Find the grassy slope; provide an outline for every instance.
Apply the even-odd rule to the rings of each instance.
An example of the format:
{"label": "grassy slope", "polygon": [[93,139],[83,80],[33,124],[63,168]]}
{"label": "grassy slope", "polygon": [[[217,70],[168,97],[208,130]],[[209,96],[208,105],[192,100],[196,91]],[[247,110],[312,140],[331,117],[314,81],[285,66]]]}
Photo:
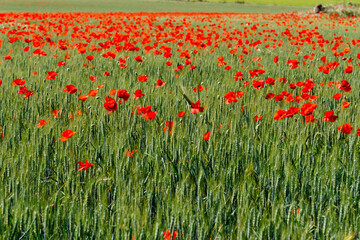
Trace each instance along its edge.
{"label": "grassy slope", "polygon": [[[276,5],[284,5],[303,6],[313,6],[320,3],[324,5],[331,4],[337,4],[350,2],[355,3],[360,3],[360,0],[347,1],[337,0],[316,1],[312,0],[207,0],[205,1],[212,2],[224,2],[228,3],[235,2],[242,2],[242,1],[246,3],[265,4]],[[199,0],[194,0],[197,1]]]}
{"label": "grassy slope", "polygon": [[210,2],[202,2],[164,1],[153,1],[149,0],[137,1],[130,1],[122,0],[118,1],[114,0],[101,1],[89,0],[76,0],[78,1],[66,0],[61,1],[59,0],[50,1],[22,0],[13,1],[9,0],[0,1],[0,12],[70,12],[150,12],[250,12],[248,13],[258,12],[274,13],[288,11],[297,11],[312,10],[307,7],[296,7],[284,6],[280,8],[277,6],[266,6],[255,4],[222,3]]}

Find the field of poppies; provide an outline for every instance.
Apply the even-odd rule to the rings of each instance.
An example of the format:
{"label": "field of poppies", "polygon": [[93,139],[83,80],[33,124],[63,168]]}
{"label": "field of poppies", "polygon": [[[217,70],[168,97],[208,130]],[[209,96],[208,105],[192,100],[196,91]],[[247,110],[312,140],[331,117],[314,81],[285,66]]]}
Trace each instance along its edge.
{"label": "field of poppies", "polygon": [[360,126],[359,117],[360,58],[359,19],[296,12],[276,14],[155,13],[0,13],[0,181],[0,234],[2,239],[308,239],[354,239],[360,227]]}

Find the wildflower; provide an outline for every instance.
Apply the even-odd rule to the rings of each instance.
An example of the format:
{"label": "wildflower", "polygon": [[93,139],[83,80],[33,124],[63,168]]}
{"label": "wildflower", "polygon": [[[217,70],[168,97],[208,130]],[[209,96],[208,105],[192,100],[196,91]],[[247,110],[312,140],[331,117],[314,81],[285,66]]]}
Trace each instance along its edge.
{"label": "wildflower", "polygon": [[82,101],[83,101],[87,100],[88,96],[84,95],[81,95],[77,98]]}
{"label": "wildflower", "polygon": [[66,130],[62,133],[62,137],[58,139],[60,139],[62,141],[66,141],[68,139],[73,137],[73,135],[77,132],[73,132],[72,130]]}
{"label": "wildflower", "polygon": [[337,130],[343,132],[345,134],[350,134],[353,129],[350,123],[346,123],[348,124],[344,124],[338,127]]}
{"label": "wildflower", "polygon": [[204,134],[204,140],[207,141],[209,140],[210,136],[210,134],[212,133],[208,132]]}
{"label": "wildflower", "polygon": [[42,120],[37,121],[40,123],[36,125],[38,126],[36,127],[40,128],[47,124],[47,121],[40,119]]}
{"label": "wildflower", "polygon": [[185,111],[180,111],[180,113],[179,111],[177,115],[180,117],[184,117],[185,113]]}
{"label": "wildflower", "polygon": [[156,83],[155,87],[161,87],[165,85],[165,81],[163,81],[159,79],[158,79]]}
{"label": "wildflower", "polygon": [[79,171],[85,170],[88,169],[88,168],[93,166],[93,164],[87,161],[89,160],[86,160],[85,162],[86,163],[84,163],[80,161],[78,163],[80,166],[78,170]]}
{"label": "wildflower", "polygon": [[201,107],[200,105],[201,103],[199,99],[196,103],[191,103],[191,111],[189,111],[193,114],[200,112],[203,112],[204,111],[204,107]]}
{"label": "wildflower", "polygon": [[112,98],[110,97],[106,97],[105,99],[105,103],[103,105],[108,112],[111,113],[117,110],[117,105],[116,101]]}
{"label": "wildflower", "polygon": [[78,89],[73,85],[68,85],[67,85],[65,90],[64,88],[64,92],[66,92],[70,94],[75,94],[73,93],[77,92]]}

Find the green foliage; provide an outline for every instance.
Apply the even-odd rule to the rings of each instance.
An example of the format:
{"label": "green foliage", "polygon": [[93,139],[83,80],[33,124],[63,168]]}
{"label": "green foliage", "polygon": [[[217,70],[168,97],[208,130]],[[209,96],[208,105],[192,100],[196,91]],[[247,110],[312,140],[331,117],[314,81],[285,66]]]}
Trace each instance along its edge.
{"label": "green foliage", "polygon": [[[42,48],[48,56],[32,56],[33,46],[29,52],[24,52],[25,43],[19,40],[12,44],[2,35],[0,75],[3,82],[0,88],[0,125],[3,136],[0,140],[0,234],[2,239],[129,239],[161,239],[165,230],[177,231],[180,239],[340,239],[358,232],[360,224],[359,204],[360,196],[359,154],[360,150],[359,137],[354,134],[344,135],[335,129],[341,124],[352,122],[354,128],[359,127],[358,99],[360,83],[358,69],[346,77],[344,73],[345,61],[328,75],[319,72],[316,66],[323,65],[320,59],[325,54],[329,61],[342,61],[340,57],[305,44],[301,48],[299,56],[293,54],[298,50],[283,33],[278,35],[278,41],[283,40],[284,45],[275,49],[258,46],[258,50],[252,49],[252,55],[245,55],[243,63],[239,62],[238,54],[229,53],[228,43],[221,41],[213,54],[208,46],[196,54],[190,49],[192,63],[198,67],[194,70],[185,69],[178,73],[173,71],[177,64],[185,62],[177,53],[178,43],[167,43],[172,49],[172,67],[166,66],[163,56],[147,53],[142,49],[138,52],[120,52],[114,60],[100,57],[110,49],[80,55],[77,48],[68,48],[69,57],[64,67],[57,67],[58,62],[64,60],[65,51],[52,48],[47,44]],[[340,110],[341,103],[331,98],[340,89],[316,86],[313,93],[319,96],[315,117],[322,123],[304,123],[304,118],[298,114],[292,118],[274,121],[273,116],[278,109],[288,108],[289,103],[264,100],[268,92],[279,94],[288,88],[288,83],[294,83],[314,77],[315,83],[350,80],[353,91],[344,98],[352,104],[348,109]],[[257,91],[251,86],[243,87],[244,80],[253,81],[249,76],[236,83],[233,78],[234,71],[258,69],[255,57],[260,57],[266,73],[259,78],[287,78],[287,84],[279,83]],[[333,39],[334,33],[345,38],[356,39],[354,30],[346,31],[341,24],[332,29],[331,20],[320,20],[310,25],[327,39]],[[112,89],[121,89],[130,91],[130,99],[120,104],[114,113],[108,113],[102,105]],[[254,25],[254,19],[223,18],[227,20],[219,30],[220,37],[226,32],[221,29],[230,26],[243,30]],[[78,98],[79,92],[72,96],[62,90],[69,84],[73,84],[85,94],[103,84],[96,97],[90,97],[82,103]],[[151,105],[157,112],[156,118],[148,121],[132,112],[137,105]],[[27,88],[35,92],[28,100],[17,93],[18,89],[10,83],[17,78],[25,79]],[[297,69],[290,69],[285,61],[314,53],[314,59]],[[183,96],[184,92],[192,102],[200,99],[205,108],[204,113],[190,114],[190,107]],[[255,20],[269,25],[262,29],[274,29],[279,34],[290,26],[266,19]],[[225,104],[223,96],[230,91],[244,91],[244,95],[237,103]],[[324,112],[335,109],[339,118],[335,123],[321,122]],[[83,40],[55,34],[50,39],[55,42],[65,38],[74,45]],[[77,132],[73,137],[64,142],[58,140],[66,128]],[[221,55],[232,67],[231,72],[219,67],[217,59]],[[88,160],[95,165],[78,173],[78,162]],[[163,132],[165,121],[174,121],[173,133]],[[119,69],[118,59],[129,55],[126,69]],[[209,18],[202,24],[201,19],[191,21],[191,26],[210,24],[215,18]],[[132,99],[132,92],[142,89],[146,96],[136,100]],[[48,71],[54,71],[60,75],[54,80],[45,79]],[[192,89],[200,83],[208,89],[196,94]],[[150,79],[144,83],[137,82],[137,76],[147,74]],[[164,18],[158,17],[149,26],[163,24]],[[86,24],[96,26],[102,19],[90,19]],[[159,88],[153,86],[159,78],[167,83]],[[50,121],[41,128],[36,126],[41,118]],[[144,56],[144,63],[137,63],[134,59],[138,55]],[[126,152],[133,149],[138,150],[133,157],[127,157]],[[96,58],[89,63],[84,57],[93,53]],[[53,118],[52,110],[63,111],[58,118]],[[203,140],[203,134],[211,131],[210,141]],[[356,49],[345,56],[356,59]],[[254,115],[263,115],[262,121],[254,122]],[[178,111],[187,111],[182,119],[177,116]],[[12,55],[12,60],[2,61],[6,54]],[[252,35],[254,41],[264,38],[260,35]],[[83,113],[79,116],[68,117],[79,110]],[[98,77],[94,83],[88,79],[91,75]],[[274,64],[273,59],[279,55],[279,64]],[[111,73],[110,77],[103,76],[104,70]],[[104,40],[93,40],[92,44],[98,44]],[[134,22],[136,17],[122,20]],[[82,67],[83,63],[88,63],[89,67]],[[27,20],[18,19],[16,24]]]}

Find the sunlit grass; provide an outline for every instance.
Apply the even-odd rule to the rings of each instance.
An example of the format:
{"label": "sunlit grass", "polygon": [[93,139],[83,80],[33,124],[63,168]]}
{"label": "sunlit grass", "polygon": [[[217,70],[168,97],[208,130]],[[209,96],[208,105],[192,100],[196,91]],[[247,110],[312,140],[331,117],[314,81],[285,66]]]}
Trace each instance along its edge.
{"label": "sunlit grass", "polygon": [[[360,188],[359,137],[355,134],[359,126],[359,95],[358,18],[329,19],[321,16],[290,14],[205,15],[109,14],[10,14],[1,16],[0,77],[2,81],[0,88],[0,236],[4,239],[133,239],[162,239],[166,230],[178,233],[177,239],[340,239],[358,232],[360,219],[359,208]],[[308,94],[318,96],[314,112],[315,122],[308,122],[299,114],[275,122],[274,115],[279,109],[288,109],[292,106],[301,108],[308,100],[289,102],[265,98],[268,93],[279,95],[286,91],[301,97],[303,87],[291,89],[289,85],[313,79],[315,86]],[[129,91],[129,99],[118,104],[116,111],[110,113],[104,106],[106,96],[121,100],[117,93],[120,88]],[[28,90],[35,92],[27,100],[12,83],[17,78],[24,79]],[[150,106],[157,113],[154,119],[145,120],[145,114],[137,114],[136,106]],[[328,62],[338,61],[339,66],[325,75],[317,67],[327,65],[321,59],[325,55]],[[274,77],[275,84],[256,90],[252,80],[263,80]],[[328,83],[346,80],[351,84],[352,92],[346,92]],[[225,93],[243,91],[237,102],[226,104]],[[192,114],[188,101],[195,103],[199,99],[205,111]],[[335,122],[323,122],[324,113],[331,110],[339,117]],[[349,136],[336,129],[344,123],[351,123],[353,130]],[[77,132],[65,141],[59,140],[66,129]],[[265,73],[257,77],[250,77],[249,70],[264,69]],[[98,94],[82,101],[77,98],[96,89]],[[94,165],[79,172],[80,162],[87,160]],[[139,47],[139,51],[128,51],[124,46],[129,42]],[[299,59],[299,67],[291,69],[288,63],[290,59]],[[71,95],[63,90],[71,84],[79,89]],[[139,88],[146,95],[138,99],[132,97]],[[166,120],[174,123],[172,131],[164,130]],[[169,48],[172,55],[165,59],[162,46]],[[243,80],[235,81],[234,76],[240,70],[244,75]],[[352,73],[343,73],[349,63],[355,68]],[[54,79],[45,79],[51,70],[58,74]],[[140,75],[148,75],[146,83],[137,81]],[[34,55],[35,49],[42,49],[47,55]],[[166,82],[164,86],[156,87],[158,78]],[[350,108],[342,109],[342,102],[351,102]],[[340,100],[333,99],[334,93],[343,93]],[[115,58],[102,56],[112,50]],[[39,120],[45,120],[47,124],[38,128]],[[193,90],[200,85],[204,87],[202,92]],[[260,121],[254,122],[255,115],[262,116]],[[209,132],[211,137],[205,141],[204,134]],[[178,117],[180,111],[185,111],[185,117]],[[260,45],[249,46],[260,39]],[[82,45],[87,50],[79,55]],[[65,66],[58,66],[59,61],[65,61]],[[340,45],[332,51],[336,40]],[[140,55],[144,62],[135,61]],[[88,55],[95,58],[89,62]],[[197,67],[190,71],[191,64]],[[276,55],[280,61],[274,63]],[[181,65],[184,69],[175,71]]]}

